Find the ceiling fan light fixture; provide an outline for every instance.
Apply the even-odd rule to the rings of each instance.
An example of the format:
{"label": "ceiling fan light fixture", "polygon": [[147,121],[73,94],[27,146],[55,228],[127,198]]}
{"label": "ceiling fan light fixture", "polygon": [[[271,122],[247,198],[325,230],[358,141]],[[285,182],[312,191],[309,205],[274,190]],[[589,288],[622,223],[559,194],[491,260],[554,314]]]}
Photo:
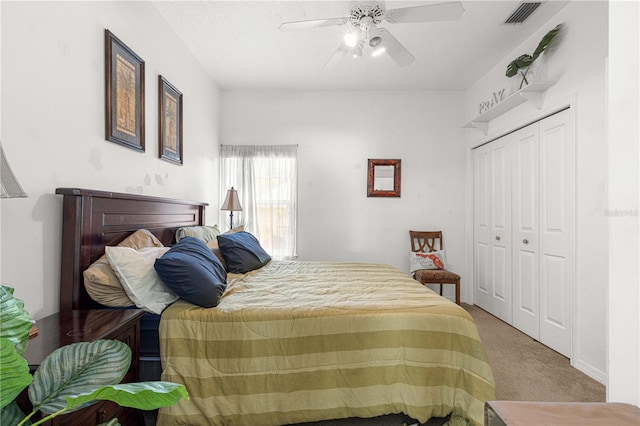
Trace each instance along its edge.
{"label": "ceiling fan light fixture", "polygon": [[385,28],[377,28],[385,22],[392,23],[423,23],[458,20],[464,12],[462,1],[448,1],[441,3],[401,7],[387,10],[383,4],[377,4],[373,5],[367,0],[365,5],[359,5],[352,8],[349,15],[337,18],[319,19],[285,22],[280,25],[280,30],[297,29],[303,29],[334,26],[345,26],[346,34],[329,61],[338,56],[348,55],[356,58],[361,56],[364,48],[374,56],[379,56],[385,53],[399,66],[404,67],[414,62],[415,58],[408,49]]}
{"label": "ceiling fan light fixture", "polygon": [[376,36],[369,39],[369,46],[374,48],[378,46],[382,43],[382,39],[380,36]]}
{"label": "ceiling fan light fixture", "polygon": [[381,33],[378,27],[374,25],[370,25],[367,31],[368,41],[369,46],[373,48],[377,47],[381,45],[383,40],[382,41]]}
{"label": "ceiling fan light fixture", "polygon": [[354,33],[350,32],[344,35],[344,42],[348,47],[352,47],[356,46],[358,40],[358,36]]}

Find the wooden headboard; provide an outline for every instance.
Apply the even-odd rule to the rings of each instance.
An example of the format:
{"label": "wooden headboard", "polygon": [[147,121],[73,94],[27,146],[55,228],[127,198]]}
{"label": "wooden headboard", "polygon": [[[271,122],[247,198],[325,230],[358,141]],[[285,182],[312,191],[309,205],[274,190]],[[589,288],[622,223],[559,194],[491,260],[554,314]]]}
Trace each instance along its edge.
{"label": "wooden headboard", "polygon": [[103,307],[91,299],[84,287],[83,271],[104,254],[104,246],[116,245],[133,232],[139,229],[148,229],[165,245],[175,244],[175,231],[178,227],[204,225],[206,203],[129,194],[71,188],[58,188],[55,193],[63,196],[62,250],[61,265],[60,298],[59,307],[61,311],[72,309],[95,309]]}

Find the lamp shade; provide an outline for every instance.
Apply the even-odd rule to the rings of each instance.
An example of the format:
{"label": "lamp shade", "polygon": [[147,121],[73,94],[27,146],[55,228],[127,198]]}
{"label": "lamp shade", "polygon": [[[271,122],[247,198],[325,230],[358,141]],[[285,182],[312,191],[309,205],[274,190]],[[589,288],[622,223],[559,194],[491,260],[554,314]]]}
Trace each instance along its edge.
{"label": "lamp shade", "polygon": [[225,200],[220,210],[227,211],[242,211],[242,208],[240,204],[237,192],[232,186],[227,192]]}
{"label": "lamp shade", "polygon": [[1,187],[0,198],[12,198],[27,197],[27,195],[22,188],[20,184],[10,168],[8,161],[6,157],[1,142],[0,145],[0,181]]}

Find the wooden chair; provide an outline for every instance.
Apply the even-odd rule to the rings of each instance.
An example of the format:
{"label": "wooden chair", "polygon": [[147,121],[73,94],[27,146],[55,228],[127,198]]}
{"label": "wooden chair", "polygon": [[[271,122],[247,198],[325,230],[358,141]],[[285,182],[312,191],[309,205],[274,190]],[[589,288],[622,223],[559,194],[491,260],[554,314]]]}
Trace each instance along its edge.
{"label": "wooden chair", "polygon": [[[440,288],[440,295],[442,295],[443,284],[455,284],[455,290],[456,304],[460,305],[460,276],[452,272],[445,269],[437,270],[439,269],[430,270],[422,269],[414,272],[414,278],[423,284],[439,284]],[[441,231],[426,232],[420,231],[409,231],[411,242],[411,251],[424,253],[443,250],[443,240]]]}

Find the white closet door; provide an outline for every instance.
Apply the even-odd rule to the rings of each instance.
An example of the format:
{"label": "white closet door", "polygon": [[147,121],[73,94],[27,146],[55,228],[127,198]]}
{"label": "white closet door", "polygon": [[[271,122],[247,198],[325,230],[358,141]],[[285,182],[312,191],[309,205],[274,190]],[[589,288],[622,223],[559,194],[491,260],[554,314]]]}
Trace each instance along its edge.
{"label": "white closet door", "polygon": [[533,338],[539,340],[540,295],[539,290],[539,218],[538,209],[539,205],[538,134],[539,127],[537,123],[519,130],[510,135],[510,142],[512,150],[512,189],[513,251],[513,325]]}
{"label": "white closet door", "polygon": [[571,343],[571,297],[573,277],[572,241],[573,217],[572,193],[574,170],[571,137],[570,110],[564,110],[474,150],[474,295],[476,304],[560,353],[570,357]]}
{"label": "white closet door", "polygon": [[540,220],[540,341],[563,355],[570,357],[571,345],[571,284],[573,279],[571,251],[571,238],[573,223],[572,199],[573,167],[570,138],[570,111],[566,110],[540,121],[540,131]]}
{"label": "white closet door", "polygon": [[491,249],[490,245],[491,229],[490,221],[491,217],[491,158],[489,146],[484,146],[473,150],[474,190],[474,272],[474,303],[487,311],[491,312],[491,295],[493,286],[491,276]]}
{"label": "white closet door", "polygon": [[511,228],[510,205],[511,201],[509,180],[510,176],[510,164],[508,148],[504,140],[500,140],[475,149],[473,154],[474,174],[474,298],[475,304],[509,323],[512,321],[511,258]]}
{"label": "white closet door", "polygon": [[508,138],[503,138],[492,143],[490,152],[492,161],[491,192],[491,233],[490,240],[491,262],[491,272],[493,288],[491,295],[491,312],[497,317],[510,324],[512,323],[512,281],[511,258],[511,162],[509,153]]}

